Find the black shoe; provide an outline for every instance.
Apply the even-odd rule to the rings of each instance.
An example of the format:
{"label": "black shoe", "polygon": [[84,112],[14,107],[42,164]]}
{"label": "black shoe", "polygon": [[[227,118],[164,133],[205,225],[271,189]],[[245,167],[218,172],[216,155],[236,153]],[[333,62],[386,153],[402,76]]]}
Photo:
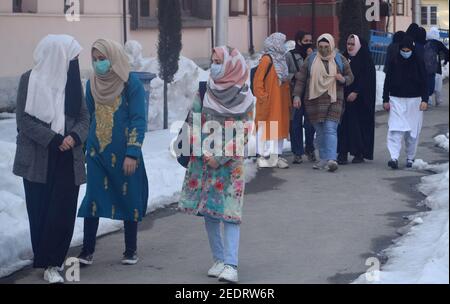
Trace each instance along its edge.
{"label": "black shoe", "polygon": [[313,163],[317,162],[317,159],[314,151],[310,152],[306,152],[307,157],[309,162],[315,162]]}
{"label": "black shoe", "polygon": [[357,164],[364,163],[365,161],[363,157],[359,156],[355,156],[352,161],[353,164]]}
{"label": "black shoe", "polygon": [[303,162],[303,160],[302,156],[295,155],[294,157],[293,164],[302,164]]}
{"label": "black shoe", "polygon": [[122,264],[125,265],[133,265],[137,264],[137,263],[139,259],[136,252],[125,252],[122,259]]}
{"label": "black shoe", "polygon": [[338,158],[337,163],[340,165],[347,165],[348,163],[348,156],[346,155],[338,155]]}
{"label": "black shoe", "polygon": [[88,266],[93,264],[93,254],[89,254],[86,252],[82,251],[78,257],[79,263],[82,265]]}
{"label": "black shoe", "polygon": [[394,170],[397,170],[399,168],[398,164],[398,160],[391,159],[388,163],[388,166]]}
{"label": "black shoe", "polygon": [[412,160],[408,159],[406,164],[406,168],[412,168],[414,163],[414,160]]}

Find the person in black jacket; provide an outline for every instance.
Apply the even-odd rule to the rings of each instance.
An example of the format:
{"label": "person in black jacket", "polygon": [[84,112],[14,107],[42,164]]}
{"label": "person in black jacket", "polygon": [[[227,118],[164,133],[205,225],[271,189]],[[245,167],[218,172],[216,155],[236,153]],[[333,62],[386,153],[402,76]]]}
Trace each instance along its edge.
{"label": "person in black jacket", "polygon": [[399,45],[402,41],[405,36],[406,36],[406,32],[402,31],[397,31],[393,36],[393,38],[392,43],[388,46],[384,68],[383,72],[387,73],[387,69],[389,66],[388,62],[389,63],[392,59],[394,57],[398,54],[399,50]]}
{"label": "person in black jacket", "polygon": [[[315,131],[306,114],[304,107],[297,108],[293,107],[291,114],[290,132],[291,146],[294,158],[293,164],[299,164],[303,162],[302,157],[305,153],[309,161],[316,162],[314,142]],[[312,53],[314,48],[312,35],[310,33],[299,31],[296,35],[295,40],[296,44],[295,48],[286,54],[286,59],[289,70],[289,75],[292,80],[291,83],[291,92],[295,85],[295,74],[298,73],[306,58]]]}
{"label": "person in black jacket", "polygon": [[391,158],[388,164],[392,169],[398,169],[398,161],[402,145],[402,140],[404,137],[406,143],[407,165],[408,168],[412,167],[415,157],[423,120],[423,111],[427,111],[428,105],[427,78],[424,61],[416,52],[413,39],[407,35],[399,45],[399,53],[389,62],[389,66],[384,85],[383,100],[385,110],[390,111],[389,120],[389,127],[387,143]]}

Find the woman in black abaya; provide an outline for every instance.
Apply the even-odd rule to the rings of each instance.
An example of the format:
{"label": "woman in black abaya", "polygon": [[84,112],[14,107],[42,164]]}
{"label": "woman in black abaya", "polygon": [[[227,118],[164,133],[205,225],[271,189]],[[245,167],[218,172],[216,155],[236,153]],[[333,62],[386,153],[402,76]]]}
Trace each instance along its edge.
{"label": "woman in black abaya", "polygon": [[345,111],[338,132],[338,163],[343,164],[348,164],[348,154],[354,156],[352,163],[362,163],[365,159],[369,160],[373,160],[374,156],[375,105],[376,97],[376,73],[374,64],[369,51],[367,43],[356,35],[350,35],[347,41],[347,51],[343,54],[350,62],[351,68],[355,78],[353,84],[345,88],[345,101],[346,99]]}

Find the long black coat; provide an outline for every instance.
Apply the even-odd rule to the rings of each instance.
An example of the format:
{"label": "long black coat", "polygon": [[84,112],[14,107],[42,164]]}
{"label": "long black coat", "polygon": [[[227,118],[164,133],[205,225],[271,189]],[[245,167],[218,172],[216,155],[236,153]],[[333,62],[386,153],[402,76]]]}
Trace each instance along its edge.
{"label": "long black coat", "polygon": [[365,159],[373,160],[374,156],[375,109],[376,97],[376,73],[375,66],[370,53],[366,42],[361,40],[362,46],[356,56],[352,57],[346,52],[344,56],[349,59],[352,71],[355,77],[355,81],[345,89],[345,100],[347,100],[348,95],[353,92],[358,93],[358,98],[353,102],[346,102],[344,114],[338,132],[339,137],[338,152],[345,155],[349,153],[354,156],[361,156]]}

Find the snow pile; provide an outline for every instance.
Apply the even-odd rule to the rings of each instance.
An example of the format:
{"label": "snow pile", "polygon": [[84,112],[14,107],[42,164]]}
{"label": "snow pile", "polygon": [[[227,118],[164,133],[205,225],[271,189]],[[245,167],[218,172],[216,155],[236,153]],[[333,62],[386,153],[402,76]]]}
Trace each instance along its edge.
{"label": "snow pile", "polygon": [[[355,283],[407,284],[434,284],[449,284],[449,164],[429,165],[420,160],[416,167],[433,171],[437,174],[423,177],[418,188],[427,197],[422,203],[432,210],[411,218],[410,230],[396,242],[395,246],[388,249],[386,253],[389,258],[387,264],[382,267],[381,271],[372,273],[368,276],[364,273]],[[448,134],[435,137],[436,144],[448,150]]]}
{"label": "snow pile", "polygon": [[[191,60],[181,55],[179,63],[179,71],[174,75],[174,80],[168,87],[168,91],[169,125],[177,121],[184,121],[194,98],[198,90],[198,85],[199,81],[205,81],[209,78],[209,73],[200,68]],[[160,130],[163,128],[164,86],[163,80],[158,77],[151,82],[151,88],[149,107],[149,130]],[[128,56],[133,70],[139,72],[148,72],[159,76],[159,62],[157,58],[143,58],[142,53],[142,46],[136,41],[129,41],[125,47],[126,52]]]}
{"label": "snow pile", "polygon": [[445,134],[447,135],[439,135],[436,137],[434,139],[437,146],[442,148],[446,150],[447,151],[449,151],[449,133]]}

